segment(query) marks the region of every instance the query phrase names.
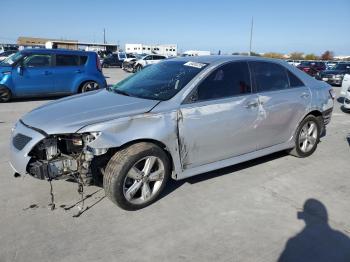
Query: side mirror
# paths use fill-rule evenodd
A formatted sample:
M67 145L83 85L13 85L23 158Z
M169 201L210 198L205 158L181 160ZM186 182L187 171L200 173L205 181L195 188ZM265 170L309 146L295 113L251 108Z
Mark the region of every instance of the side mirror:
M17 72L19 75L23 75L23 65L22 67L21 65L17 67Z

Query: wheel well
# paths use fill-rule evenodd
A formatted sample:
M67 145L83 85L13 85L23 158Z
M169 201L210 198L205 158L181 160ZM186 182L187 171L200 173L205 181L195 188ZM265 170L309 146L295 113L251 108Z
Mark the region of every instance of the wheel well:
M172 156L168 150L165 144L157 140L151 139L137 139L139 140L135 140L128 142L117 148L112 149L116 151L117 151L121 149L137 143L144 142L152 143L158 146L163 149L167 156L168 156L171 166L171 170L174 170L174 164Z
M306 115L309 116L307 115L312 115L316 117L320 117L321 116L322 118L322 113L320 111L316 110L310 112Z
M92 80L86 80L84 81L80 84L78 89L78 93L81 93L83 85L88 82L92 81L98 83L96 81Z

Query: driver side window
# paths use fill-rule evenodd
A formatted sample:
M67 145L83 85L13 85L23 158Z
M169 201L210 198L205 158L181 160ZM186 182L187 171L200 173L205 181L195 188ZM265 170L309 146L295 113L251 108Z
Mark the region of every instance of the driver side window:
M32 68L37 67L47 67L51 66L51 55L47 54L32 54L26 57L25 57L22 63L23 66L26 67Z

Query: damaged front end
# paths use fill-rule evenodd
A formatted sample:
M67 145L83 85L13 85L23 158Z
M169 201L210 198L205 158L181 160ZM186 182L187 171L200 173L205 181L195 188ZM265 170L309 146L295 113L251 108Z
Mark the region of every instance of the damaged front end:
M97 139L100 134L99 132L91 132L93 133L76 134L51 135L41 141L33 148L29 154L31 159L27 167L27 172L31 175L39 179L53 180L54 179L69 179L80 180L78 181L85 185L92 183L91 163L95 156L99 156L105 154L109 149L97 149L89 147L90 143Z

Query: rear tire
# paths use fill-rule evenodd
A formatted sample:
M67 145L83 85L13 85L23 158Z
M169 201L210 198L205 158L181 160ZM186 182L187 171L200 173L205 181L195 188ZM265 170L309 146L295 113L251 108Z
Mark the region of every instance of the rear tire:
M321 129L319 119L312 115L307 115L300 124L296 132L295 137L295 146L290 152L291 155L302 158L310 156L316 149L319 142Z
M7 87L1 86L0 87L0 103L4 103L10 101L12 97L12 93L11 92Z
M153 143L141 142L125 148L115 153L108 163L104 172L103 183L106 195L113 202L123 209L128 210L137 210L146 207L154 202L164 188L171 174L169 159L163 149Z
M81 87L80 92L83 93L96 90L99 89L99 86L97 82L93 81L88 81L84 83Z

